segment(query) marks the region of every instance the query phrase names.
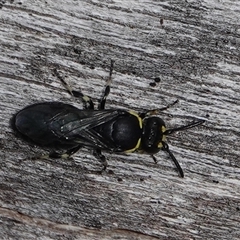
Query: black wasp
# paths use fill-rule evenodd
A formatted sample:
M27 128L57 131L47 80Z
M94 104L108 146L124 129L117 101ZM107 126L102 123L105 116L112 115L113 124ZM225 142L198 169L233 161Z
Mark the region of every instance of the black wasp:
M71 105L60 102L45 102L31 105L26 107L17 113L13 119L13 128L24 137L38 145L58 149L64 150L64 154L53 151L49 154L49 158L59 158L68 157L76 152L82 147L93 149L94 154L103 164L103 171L107 166L107 162L104 156L101 152L102 150L112 152L124 152L129 153L133 152L146 153L150 155L156 161L154 155L162 149L168 153L175 164L181 177L184 177L183 170L170 150L166 141L166 136L171 134L176 131L185 130L202 124L205 120L198 120L187 125L167 130L164 121L160 118L154 115L161 110L167 109L170 105L164 108L153 110L149 110L138 113L132 110L114 109L105 109L105 105L106 99L110 91L110 86L112 78L113 64L111 60L109 79L105 88L104 95L100 101L98 109L94 111L94 105L92 99L78 91L73 91L56 70L55 72L70 94L74 96L82 99L85 109L81 110Z

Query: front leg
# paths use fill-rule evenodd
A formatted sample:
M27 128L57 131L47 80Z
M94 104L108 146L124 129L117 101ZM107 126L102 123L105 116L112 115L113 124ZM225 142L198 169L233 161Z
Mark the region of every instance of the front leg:
M51 158L54 159L60 158L62 159L66 159L68 158L79 150L79 149L83 146L80 145L70 148L64 152L62 153L58 153L60 152L53 151L48 154L40 155L32 157L31 160L45 159L47 160Z

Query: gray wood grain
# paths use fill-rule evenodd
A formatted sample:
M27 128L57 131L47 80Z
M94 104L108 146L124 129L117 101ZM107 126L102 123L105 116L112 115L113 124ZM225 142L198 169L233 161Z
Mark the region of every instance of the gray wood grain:
M239 22L240 5L238 1L129 1L85 0L81 1L59 0L39 1L27 0L23 1L0 1L0 8L0 191L0 239L240 239L240 163L239 159L240 125L239 117L240 113L240 37ZM82 149L70 161L56 160L22 160L45 152L40 148L30 145L16 137L9 124L11 117L24 106L43 101L65 101L81 108L81 102L69 96L53 72L56 67L60 73L72 87L92 96L95 104L100 97L108 76L110 59L115 60L112 89L107 102L107 108L153 109L162 107L178 99L180 103L160 114L169 128L190 122L195 118L208 118L207 122L202 126L175 134L168 139L171 149L185 171L185 179L179 178L174 166L164 151L157 154L158 164L154 164L149 156L140 154L118 155L105 153L109 163L108 171L100 175L95 173L101 166L88 150ZM154 86L150 86L156 77L162 80Z

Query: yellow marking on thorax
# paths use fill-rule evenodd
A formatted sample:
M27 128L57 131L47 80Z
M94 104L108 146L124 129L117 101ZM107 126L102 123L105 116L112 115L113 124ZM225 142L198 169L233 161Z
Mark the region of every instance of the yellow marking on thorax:
M139 138L137 143L135 147L131 149L124 151L126 153L131 153L137 150L140 146L141 142L141 138Z
M142 122L142 118L138 115L138 113L132 110L127 111L134 116L138 118L136 119L138 119L140 128L142 129L142 124L143 126Z
M142 129L143 124L142 119L138 114L138 113L132 110L129 110L129 113L136 117L137 117L139 124L140 129ZM131 149L125 151L125 153L131 153L137 150L140 146L141 142L141 138L139 138L137 143L135 147Z

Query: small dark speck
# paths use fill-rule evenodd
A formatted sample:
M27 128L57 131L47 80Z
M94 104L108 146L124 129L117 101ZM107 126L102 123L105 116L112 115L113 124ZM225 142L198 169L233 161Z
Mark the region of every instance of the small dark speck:
M208 118L211 116L207 113L206 116Z
M132 74L135 75L136 75L136 71L132 71Z
M218 185L219 181L217 180L213 180L213 183L217 183Z
M162 80L158 77L155 77L154 81L157 83L158 83Z
M77 48L74 48L74 53L79 54L81 54L81 50Z
M3 141L3 139L0 139L0 148L1 150L4 146Z
M108 170L108 174L114 174L114 171L112 170Z
M157 199L151 199L150 202L156 204L161 204L161 201Z
M163 25L163 21L164 21L162 17L160 20L160 24Z
M143 182L144 180L144 178L140 178L140 181Z
M86 62L82 60L81 62L80 60L80 64L85 65L86 63Z
M239 211L240 211L240 207L236 207L236 210Z
M91 64L90 69L94 69L96 68L92 65Z
M154 82L152 82L148 84L152 87L155 87L156 85L156 83Z
M13 222L17 224L21 224L21 221L17 220L12 220Z
M123 180L123 179L119 177L117 180L118 182L122 182Z
M102 227L102 225L100 221L96 219L92 219L92 220L88 222L85 224L87 227L91 227L99 229L103 228Z

